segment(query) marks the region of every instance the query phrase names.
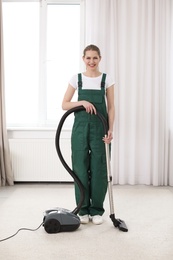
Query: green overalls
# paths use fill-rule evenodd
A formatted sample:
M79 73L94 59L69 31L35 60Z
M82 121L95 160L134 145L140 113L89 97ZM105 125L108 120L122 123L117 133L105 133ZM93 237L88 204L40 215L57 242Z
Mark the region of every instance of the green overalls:
M83 215L87 214L92 216L97 215L103 215L104 211L103 205L105 197L107 190L107 173L106 164L105 145L102 139L105 133L104 132L102 124L100 120L96 115L88 113L85 111L81 111L76 113L75 114L75 119L72 131L71 145L72 149L72 160L73 170L78 176L84 186L85 190L85 199L80 211L79 210L79 215ZM82 75L78 73L78 100L85 100L91 102L95 106L96 110L100 112L107 119L107 111L105 101L105 82L106 74L103 74L101 84L100 90L92 90L82 89ZM75 183L75 189L76 203L78 204L80 197L80 192L78 187Z

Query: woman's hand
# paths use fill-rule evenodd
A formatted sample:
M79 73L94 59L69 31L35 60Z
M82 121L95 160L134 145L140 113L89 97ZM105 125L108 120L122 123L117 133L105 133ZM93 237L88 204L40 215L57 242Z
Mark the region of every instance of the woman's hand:
M113 132L109 130L108 129L108 134L104 137L102 138L104 139L102 139L105 143L110 144L113 138Z
M97 114L96 109L93 104L87 101L82 101L82 104L85 108L87 113L89 113L94 114L92 113Z

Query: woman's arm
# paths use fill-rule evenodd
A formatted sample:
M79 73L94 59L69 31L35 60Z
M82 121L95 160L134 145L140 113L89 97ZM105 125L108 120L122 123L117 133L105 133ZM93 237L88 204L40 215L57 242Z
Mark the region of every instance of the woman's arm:
M69 83L69 85L65 93L62 104L62 109L64 110L68 110L75 107L80 106L84 106L86 110L86 112L91 113L91 114L94 113L96 114L96 110L92 103L89 102L84 100L80 101L73 102L71 101L75 92L75 90Z
M107 89L107 93L106 94L107 98L107 102L108 116L109 130L112 131L113 131L113 127L115 115L114 97L114 85L113 85Z
M108 120L109 128L107 137L103 138L103 139L106 143L110 143L113 138L113 129L115 114L114 97L114 85L110 86L107 90L106 94L107 100L107 106L108 116Z

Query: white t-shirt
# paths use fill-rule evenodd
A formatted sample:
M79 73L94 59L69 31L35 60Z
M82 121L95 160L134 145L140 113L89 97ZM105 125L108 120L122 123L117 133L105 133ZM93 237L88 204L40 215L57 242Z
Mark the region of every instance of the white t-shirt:
M82 89L92 89L99 90L101 86L102 74L100 76L96 77L88 77L83 74L82 75ZM75 75L70 79L69 84L76 89L78 88L78 74ZM115 84L114 83L114 82L111 77L107 74L106 73L105 87L106 89Z

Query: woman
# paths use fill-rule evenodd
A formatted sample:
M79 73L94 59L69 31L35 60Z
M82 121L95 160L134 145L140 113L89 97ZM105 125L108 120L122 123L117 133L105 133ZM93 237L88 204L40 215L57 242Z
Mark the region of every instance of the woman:
M86 111L81 111L76 113L72 133L72 162L73 170L78 176L85 188L85 197L84 202L79 212L80 221L84 224L88 223L91 217L93 224L101 224L103 220L102 216L104 212L104 208L103 205L107 189L107 180L106 159L104 142L110 143L113 138L114 110L114 83L109 76L99 71L99 64L101 60L101 56L99 48L94 45L89 45L84 49L83 56L83 60L86 66L86 71L71 78L62 103L62 109L67 110L82 105ZM104 135L102 124L96 115L98 110L106 119L107 117L109 129L106 138ZM75 189L76 203L78 204L80 197L80 191L75 183ZM78 90L78 101L74 102L71 101L76 90Z

